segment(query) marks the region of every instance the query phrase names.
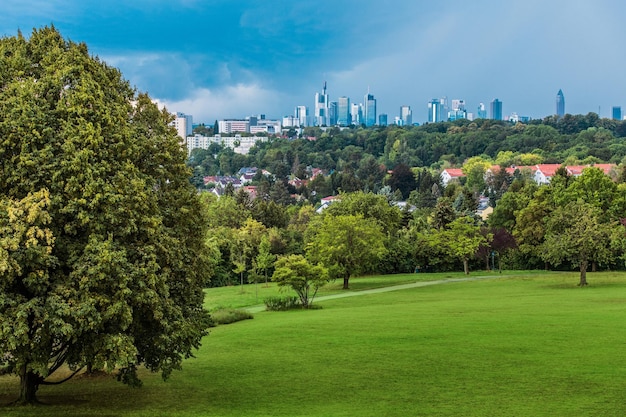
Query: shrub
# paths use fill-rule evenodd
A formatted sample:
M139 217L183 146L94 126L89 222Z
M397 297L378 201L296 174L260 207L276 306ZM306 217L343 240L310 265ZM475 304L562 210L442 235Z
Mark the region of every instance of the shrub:
M211 317L215 325L221 325L228 324L248 319L252 319L253 315L247 311L238 309L224 308L215 311L211 313Z
M284 297L277 296L265 298L264 303L268 311L283 311L297 308L301 308L301 304L297 296L282 296Z

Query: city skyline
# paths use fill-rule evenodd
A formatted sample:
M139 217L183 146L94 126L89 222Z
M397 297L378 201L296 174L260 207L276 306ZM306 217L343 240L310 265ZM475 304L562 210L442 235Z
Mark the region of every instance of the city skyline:
M561 88L567 97L567 114L599 113L601 117L611 117L613 107L626 105L626 83L622 83L619 69L626 65L626 56L618 53L626 36L622 20L626 13L626 3L616 0L600 0L501 2L493 0L442 4L397 0L392 7L381 7L379 2L348 0L340 10L327 0L288 3L274 0L259 3L252 0L203 2L198 0L138 0L132 3L113 0L106 2L67 0L5 0L0 18L0 35L15 36L19 30L28 37L33 29L54 24L64 37L87 44L91 53L121 70L124 77L140 91L145 91L172 111L194 115L194 120L211 123L215 120L263 113L274 119L293 114L294 106L307 106L313 115L313 96L327 80L329 103L343 96L361 103L369 90L376 99L376 113L395 118L401 105L411 105L413 122L422 123L428 120L427 102L436 97L464 98L468 111L474 113L481 102L487 107L496 97L504 103L503 116L515 113L539 119L555 113L555 93Z

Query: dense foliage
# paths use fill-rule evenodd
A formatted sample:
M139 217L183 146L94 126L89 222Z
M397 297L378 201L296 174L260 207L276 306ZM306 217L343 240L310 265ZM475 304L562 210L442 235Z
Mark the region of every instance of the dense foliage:
M188 179L189 171L175 132L169 125L171 114L159 110L146 94L137 94L114 68L89 55L86 45L64 40L54 27L34 31L28 40L21 35L0 39L0 266L0 365L22 378L20 402L35 402L39 385L60 382L53 375L65 364L74 372L82 368L116 370L125 382L138 383L135 371L141 363L153 371L162 371L164 378L198 347L210 321L202 308L202 285L206 280L206 257L204 253L206 233L205 211Z

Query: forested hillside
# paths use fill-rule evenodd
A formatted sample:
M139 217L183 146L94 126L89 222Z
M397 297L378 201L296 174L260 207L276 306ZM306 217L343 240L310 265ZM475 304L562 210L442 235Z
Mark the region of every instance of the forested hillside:
M586 270L624 267L626 204L624 122L596 118L595 114L546 119L523 125L486 120L431 124L417 127L331 129L305 128L301 138L275 138L242 156L217 146L209 151L194 150L189 160L199 188L214 187L202 179L208 175L234 173L245 165L259 168L247 187L226 186L214 194L203 192L211 220L214 267L211 285L258 281L273 271L265 259L300 253L331 268L331 274L347 283L352 274L404 272L517 268L578 268L581 274L580 285L586 285ZM364 225L375 233L364 246L384 245L374 254L362 254L358 268L350 269L352 254L344 248L356 248L354 241L342 241L342 236L361 236ZM547 183L538 184L529 167L552 163ZM446 184L439 174L448 167L458 167L459 177Z

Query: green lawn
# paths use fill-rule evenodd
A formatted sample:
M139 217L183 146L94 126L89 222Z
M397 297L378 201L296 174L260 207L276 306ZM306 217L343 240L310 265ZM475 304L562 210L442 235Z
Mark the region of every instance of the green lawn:
M0 407L0 416L60 415L65 416L400 416L426 415L450 416L626 416L624 397L626 390L626 331L626 274L599 273L589 274L590 287L577 289L578 276L574 272L502 276L495 279L453 283L320 302L321 309L309 311L261 312L254 319L212 329L196 358L185 362L185 368L164 384L157 375L145 375L142 389L131 389L104 377L87 383L79 379L57 387L42 387L38 396L49 405L32 408ZM0 404L8 404L17 393L17 379L5 377L0 378Z
M206 289L205 308L211 311L221 308L243 308L263 304L264 299L271 296L288 295L295 295L289 289L280 289L276 284L271 282L267 284L263 283L240 286L234 286ZM448 273L410 274L384 275L359 277L350 279L350 291L360 291L422 281L432 281L453 278L463 278L468 277L461 272L446 272ZM333 280L319 290L317 296L322 296L347 292L342 289L343 280ZM504 275L524 276L543 273L539 271L505 271ZM491 276L498 277L502 275L495 272L478 271L471 274L470 277L483 276Z

